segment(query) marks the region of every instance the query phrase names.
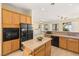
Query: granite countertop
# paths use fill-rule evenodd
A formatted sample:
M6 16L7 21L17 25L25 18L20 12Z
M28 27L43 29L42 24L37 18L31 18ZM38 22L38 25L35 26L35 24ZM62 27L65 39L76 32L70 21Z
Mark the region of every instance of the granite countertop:
M29 48L30 49L29 53L33 52L34 50L47 42L51 40L51 38L45 37L44 37L42 41L38 41L37 39L33 39L23 42L23 46L24 44L25 48Z
M59 33L61 34L57 34L53 33L55 34L46 34L48 35L55 36L64 37L76 39L79 39L79 35L73 35L63 34Z

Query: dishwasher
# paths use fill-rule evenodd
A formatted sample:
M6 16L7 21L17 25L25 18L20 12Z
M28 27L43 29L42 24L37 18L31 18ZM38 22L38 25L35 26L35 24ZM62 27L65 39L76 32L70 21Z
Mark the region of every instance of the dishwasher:
M51 41L52 46L60 47L59 46L59 37L57 36L51 36L52 40Z

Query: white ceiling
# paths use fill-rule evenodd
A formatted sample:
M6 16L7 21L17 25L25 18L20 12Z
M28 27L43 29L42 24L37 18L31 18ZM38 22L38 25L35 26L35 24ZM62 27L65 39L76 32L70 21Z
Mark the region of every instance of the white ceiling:
M26 9L24 10L28 9L32 10L32 14L33 20L37 21L35 20L39 21L37 20L49 21L54 20L58 20L61 16L71 18L79 17L79 4L77 3L55 3L55 5L51 5L50 3L9 3L12 5L18 7L22 9Z

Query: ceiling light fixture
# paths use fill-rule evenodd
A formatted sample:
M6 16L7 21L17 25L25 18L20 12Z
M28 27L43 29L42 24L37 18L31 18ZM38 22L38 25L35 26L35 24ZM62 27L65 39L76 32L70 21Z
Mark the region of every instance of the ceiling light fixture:
M51 3L51 5L55 5L55 3Z
M72 4L67 4L70 6L72 6Z
M41 8L42 11L46 10L44 9L46 8Z

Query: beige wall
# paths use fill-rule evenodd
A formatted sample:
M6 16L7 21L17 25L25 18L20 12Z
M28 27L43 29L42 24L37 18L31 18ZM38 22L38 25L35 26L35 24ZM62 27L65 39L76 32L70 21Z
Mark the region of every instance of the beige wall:
M67 19L59 20L54 20L46 22L43 22L43 25L46 24L50 25L49 26L49 31L52 31L52 24L58 24L58 31L63 31L63 23L70 22L71 22L72 26L72 28L71 32L79 32L79 18L75 18L71 19Z
M2 51L1 50L2 44L1 46L2 42L2 26L1 22L2 24L1 15L1 3L0 6L0 56Z
M59 26L58 24L59 31L63 31L63 27L62 23L71 22L72 26L72 28L71 32L79 32L79 18L75 18L73 19L67 19L59 21Z

